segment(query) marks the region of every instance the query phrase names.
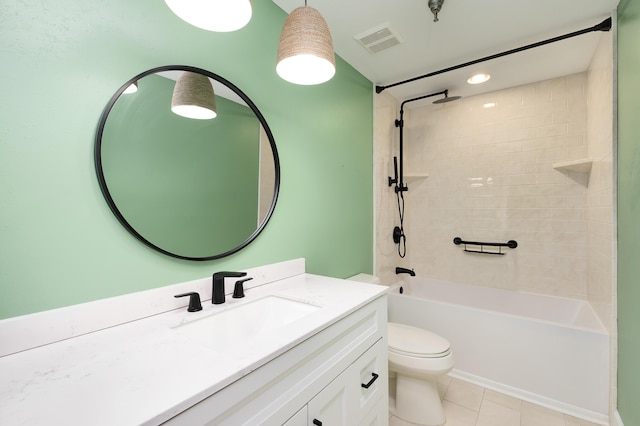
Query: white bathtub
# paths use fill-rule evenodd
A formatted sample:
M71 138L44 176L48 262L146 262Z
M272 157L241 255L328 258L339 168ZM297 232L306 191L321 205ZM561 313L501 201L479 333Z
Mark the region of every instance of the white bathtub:
M609 335L587 302L578 300L520 292L408 276L403 282L392 287L389 293L389 321L421 327L440 334L451 342L456 364L450 375L557 410L601 424L608 424L609 379Z

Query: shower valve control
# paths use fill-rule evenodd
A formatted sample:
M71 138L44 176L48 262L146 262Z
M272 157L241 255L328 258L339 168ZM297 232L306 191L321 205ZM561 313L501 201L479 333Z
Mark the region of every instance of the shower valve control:
M393 231L393 240L395 244L399 244L403 235L402 229L400 227L396 226Z

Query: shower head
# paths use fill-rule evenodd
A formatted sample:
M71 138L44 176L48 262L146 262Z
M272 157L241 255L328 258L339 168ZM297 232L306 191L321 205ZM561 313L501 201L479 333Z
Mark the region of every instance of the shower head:
M444 92L444 96L446 97L433 101L433 104L439 104L451 102L457 100L461 98L461 96L455 96L449 97L448 94L448 90L445 90Z

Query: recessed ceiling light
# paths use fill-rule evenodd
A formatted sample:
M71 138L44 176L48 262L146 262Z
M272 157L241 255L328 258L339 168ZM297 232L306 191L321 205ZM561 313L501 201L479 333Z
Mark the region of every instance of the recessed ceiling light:
M474 75L473 75L468 78L467 81L470 84L480 84L485 82L489 80L491 76L489 74L483 73L479 73Z
M490 108L492 108L496 106L496 103L494 102L489 102L484 104L483 103L483 107L487 109Z

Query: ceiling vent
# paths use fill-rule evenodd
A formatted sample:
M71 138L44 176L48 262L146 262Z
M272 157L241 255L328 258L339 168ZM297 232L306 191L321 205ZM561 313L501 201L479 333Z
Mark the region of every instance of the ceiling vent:
M354 37L371 53L375 54L399 44L403 41L401 39L388 23L379 26L360 34Z

